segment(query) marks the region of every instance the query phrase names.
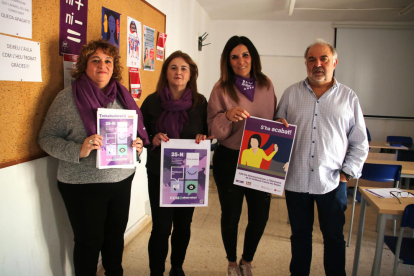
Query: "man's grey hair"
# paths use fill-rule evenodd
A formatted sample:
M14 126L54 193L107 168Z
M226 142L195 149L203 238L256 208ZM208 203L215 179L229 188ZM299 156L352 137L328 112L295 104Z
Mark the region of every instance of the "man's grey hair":
M315 42L308 46L304 54L305 61L307 59L307 55L309 51L309 49L313 46L317 44L321 45L325 45L329 47L333 55L334 61L336 60L338 55L337 54L336 48L334 46L322 39L319 38L315 40Z

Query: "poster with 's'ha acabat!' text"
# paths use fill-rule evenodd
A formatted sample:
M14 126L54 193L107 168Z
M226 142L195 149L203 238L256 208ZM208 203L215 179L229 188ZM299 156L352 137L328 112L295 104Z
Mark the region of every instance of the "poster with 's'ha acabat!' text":
M281 123L252 116L246 119L235 177L233 184L278 195L282 195L283 193L285 182L289 167L289 162L293 146L297 126L293 125L286 127Z

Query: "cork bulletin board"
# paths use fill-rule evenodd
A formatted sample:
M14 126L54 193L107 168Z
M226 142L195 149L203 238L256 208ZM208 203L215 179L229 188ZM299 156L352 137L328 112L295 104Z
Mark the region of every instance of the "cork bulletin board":
M59 28L60 0L45 1L41 0L33 0L32 5L33 9L32 20L33 35L31 41L40 42L42 77L42 82L30 82L0 81L0 120L2 124L0 131L0 168L6 167L47 156L41 149L37 142L39 131L49 107L58 93L64 88L63 77L63 56L59 56ZM102 6L121 14L120 35L120 48L121 64L123 68L122 77L122 84L129 89L129 74L126 66L127 36L127 15L141 22L142 26L145 25L155 29L155 44L159 32L166 32L166 16L154 7L142 0L138 1L122 0L89 0L88 13L87 41L99 39L101 35L101 26ZM155 60L155 71L140 70L142 89L141 99L136 103L140 106L147 95L155 91L156 86L163 62Z

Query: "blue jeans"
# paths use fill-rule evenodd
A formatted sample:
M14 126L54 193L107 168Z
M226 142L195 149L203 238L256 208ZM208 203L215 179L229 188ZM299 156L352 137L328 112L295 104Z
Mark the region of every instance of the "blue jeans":
M314 220L314 208L315 202L318 209L318 214L320 226L324 241L324 266L326 275L333 275L337 276L346 275L345 268L345 242L343 232L343 227L345 223L345 212L347 208L347 191L345 182L340 182L338 187L332 191L326 194L314 194L285 191L287 208L292 231L291 240L291 245L292 257L290 265L290 271L292 276L296 276L309 275L312 256L312 235Z

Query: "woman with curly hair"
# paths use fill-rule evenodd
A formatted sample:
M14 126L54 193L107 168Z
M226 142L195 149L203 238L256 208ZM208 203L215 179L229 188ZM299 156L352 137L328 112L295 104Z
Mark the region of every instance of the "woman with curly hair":
M130 144L131 150L137 150L138 156L142 152L143 144L148 144L148 137L143 124L141 112L127 89L120 82L122 69L119 62L118 48L103 40L92 41L82 47L73 76L75 80L72 86L65 89L59 93L50 107L40 132L38 141L43 150L59 160L58 175L58 187L65 204L74 234L74 266L76 275L96 275L99 253L102 253L102 263L107 275L123 275L122 258L124 243L124 233L127 226L130 202L131 185L136 169L96 169L96 151L101 149L103 137L97 134L97 108L125 109L136 110L138 117L138 138Z

